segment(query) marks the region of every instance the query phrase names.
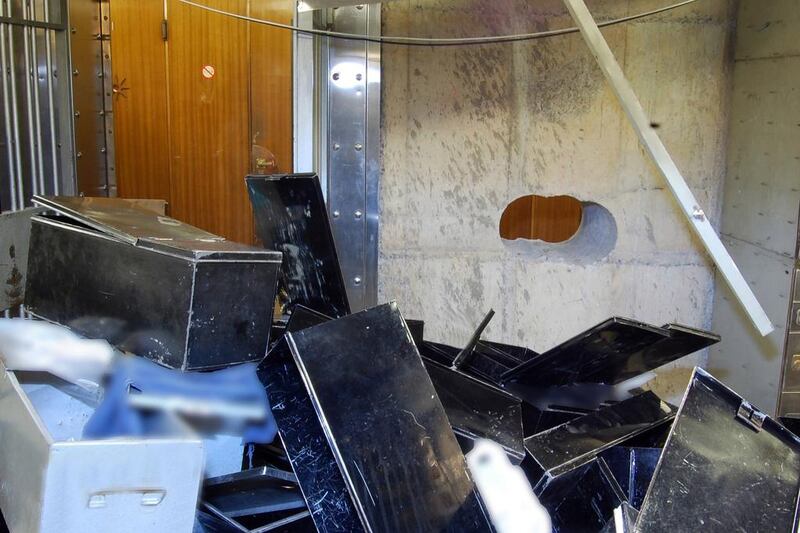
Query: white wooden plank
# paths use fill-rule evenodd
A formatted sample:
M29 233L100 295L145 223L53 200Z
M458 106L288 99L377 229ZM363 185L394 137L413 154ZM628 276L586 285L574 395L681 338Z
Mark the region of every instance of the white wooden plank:
M673 194L692 227L698 235L719 270L756 328L764 336L773 331L774 327L735 263L721 241L656 132L651 126L642 106L583 0L564 0L565 4L629 119L641 142L666 180Z

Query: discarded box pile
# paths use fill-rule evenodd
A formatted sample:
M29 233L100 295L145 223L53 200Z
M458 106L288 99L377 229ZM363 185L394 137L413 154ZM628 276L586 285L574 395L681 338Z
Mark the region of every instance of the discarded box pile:
M83 294L81 306L53 287L69 283L64 274L54 281L51 262L29 270L28 304L35 314L119 344L121 339L141 341L127 350L182 370L206 369L260 359L258 345L270 346L257 372L266 390L280 437L271 445L248 446L242 472L206 479L197 515L197 531L318 531L322 532L491 531L499 528L467 469L464 457L480 438L499 443L509 460L522 468L537 498L549 513L553 531L797 531L800 484L800 439L701 369L695 370L679 408L640 388L645 373L718 342L714 334L673 324L657 327L624 318L612 318L543 353L480 339L492 315L491 311L462 348L427 340L423 322L405 319L395 302L351 313L318 179L313 174L246 178L259 236L267 252L214 241L213 236L193 234L180 244L106 237L96 253L64 251L63 272L80 256L86 261L104 260L100 247L114 247L108 254L139 254L131 263L162 270L167 262L193 281L183 286L164 288L126 295L127 305L99 293ZM73 232L76 248L88 232L84 228L103 218L102 210L81 214L81 228L58 228L52 217L35 222L30 257L42 257L44 248L69 246L70 237L48 238L46 232ZM274 293L280 317L269 326L256 309L271 311ZM65 199L44 199L40 202L63 213ZM178 347L163 351L163 343L141 340L166 337ZM119 331L120 324L131 324L148 335ZM175 301L193 301L181 314Z

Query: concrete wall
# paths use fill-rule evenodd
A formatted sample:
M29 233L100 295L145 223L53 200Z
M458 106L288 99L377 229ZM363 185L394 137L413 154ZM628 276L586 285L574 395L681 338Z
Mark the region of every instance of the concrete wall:
M407 317L425 319L428 337L461 346L487 309L492 307L498 312L484 337L544 350L615 314L658 324L673 322L710 328L714 287L713 270L662 180L640 148L637 139L579 34L521 43L447 48L383 47L383 156L379 300L396 299ZM672 155L712 220L719 220L725 156L734 10L728 0L706 0L671 12L602 30ZM605 206L616 220L617 242L605 259L521 251L500 241L497 227L504 207L515 198L530 193L548 195L567 194ZM399 0L383 5L383 35L468 36L543 30L574 25L560 1L494 0ZM662 7L659 0L597 1L589 4L598 21ZM678 369L664 373L663 392L674 398L681 395L689 370Z
M722 216L723 239L776 327L776 332L765 338L760 337L749 324L720 278L714 308L714 329L723 336L723 342L710 350L709 363L710 370L763 410L773 413L778 396L781 362L790 292L790 274L796 239L798 210L800 206L800 38L800 3L796 0L741 0L738 17L727 167Z

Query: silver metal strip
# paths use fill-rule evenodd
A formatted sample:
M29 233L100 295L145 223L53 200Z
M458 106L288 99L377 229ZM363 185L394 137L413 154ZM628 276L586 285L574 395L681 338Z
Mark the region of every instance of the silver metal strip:
M10 87L14 83L11 78L13 71L10 65L10 57L8 53L8 43L10 42L11 34L10 28L5 24L0 23L0 66L2 79L4 124L6 140L7 165L9 174L9 191L10 209L15 210L19 209L17 201L17 186L18 174L16 168L14 156L14 148L17 144L16 139L16 130L12 128L12 109Z
M381 109L381 44L371 42L366 45L367 72L366 131L365 147L366 159L366 180L365 239L364 248L365 252L364 267L364 307L377 306L378 297L379 222L381 159L380 139ZM369 4L367 8L367 34L371 36L381 36L381 4Z
M367 223L367 146L368 142L367 105L368 80L367 43L347 40L334 40L328 44L327 94L328 208L334 237L351 308L355 311L366 308L368 304L366 291ZM368 31L368 6L359 5L354 7L342 7L333 11L333 25L336 30L354 33L362 33Z
M314 163L314 137L315 125L314 115L315 105L309 105L317 100L315 93L315 63L314 58L315 38L304 34L293 33L293 150L294 154L293 169L294 173L313 172L315 168ZM305 27L313 27L313 13L299 13L295 9L294 24Z
M57 121L58 129L58 155L60 163L61 185L61 195L73 195L78 193L77 176L77 167L75 149L75 134L73 105L68 106L59 106L58 110L59 114ZM57 101L63 101L74 102L72 78L71 49L70 31L61 31L56 34L56 69L53 75L57 81L56 86ZM59 17L65 28L69 28L69 17L68 0L53 0L59 2Z
M32 195L39 194L38 184L39 180L38 170L36 166L37 159L36 154L36 146L34 118L34 109L37 103L33 101L32 89L31 86L33 69L31 61L30 36L31 29L28 27L23 27L24 70L23 74L23 78L25 89L27 117L27 125L29 146L28 146L30 169L30 182ZM24 205L24 195L20 202Z
M8 32L8 50L10 78L11 112L13 129L14 151L14 158L13 162L16 168L15 192L15 210L24 207L22 158L21 149L20 126L19 122L17 85L14 78L17 70L16 63L13 31L9 27Z
M36 28L29 28L28 30L30 41L30 57L31 67L28 73L28 80L32 90L32 102L29 102L29 108L33 108L34 119L31 130L34 141L32 149L36 159L32 164L37 170L34 190L34 194L46 194L45 183L44 170L40 97L38 79L38 52ZM35 3L32 2L28 4L28 14L31 19L36 20Z
M56 140L56 128L54 88L53 89L54 80L52 46L51 43L52 31L46 29L45 34L46 76L47 84L47 95L50 129L51 156L53 187L53 191L57 196L60 192L60 181L58 161L58 144ZM44 18L46 22L50 22L50 0L45 0L44 5Z
M110 0L100 0L100 44L102 86L103 96L101 113L103 117L103 140L104 144L102 151L105 157L105 178L108 197L117 197L117 185L115 167L115 152L113 118L113 97L112 55L110 20Z
M698 236L720 272L753 324L763 337L775 330L773 325L714 229L655 130L650 124L648 117L583 0L563 0L589 48L618 99L641 143L664 178L692 228Z

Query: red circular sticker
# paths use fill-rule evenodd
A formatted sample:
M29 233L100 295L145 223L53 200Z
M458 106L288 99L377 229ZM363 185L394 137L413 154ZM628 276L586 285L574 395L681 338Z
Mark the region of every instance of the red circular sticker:
M213 66L209 65L205 65L202 69L202 74L204 78L208 79L212 79L215 75L215 69Z

